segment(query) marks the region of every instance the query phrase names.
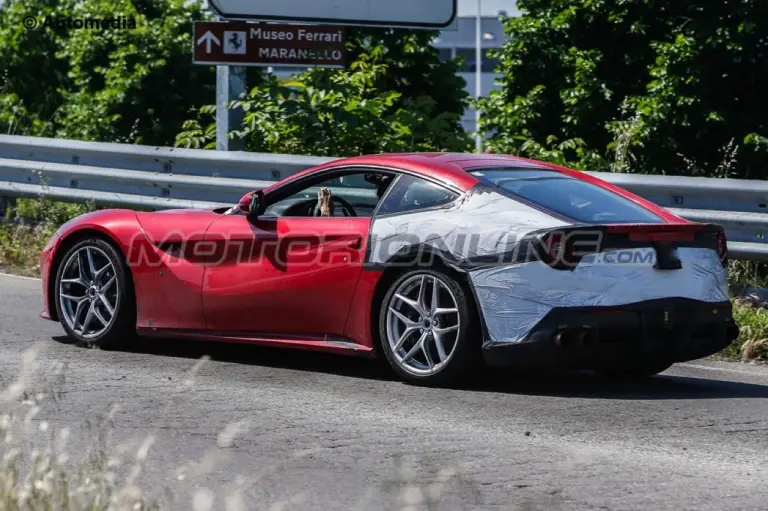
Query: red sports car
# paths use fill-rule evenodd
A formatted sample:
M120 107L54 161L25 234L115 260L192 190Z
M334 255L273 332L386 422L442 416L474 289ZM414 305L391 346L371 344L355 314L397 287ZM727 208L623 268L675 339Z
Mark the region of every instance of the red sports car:
M674 363L706 356L724 348L738 335L726 289L727 246L723 230L719 226L692 223L622 189L578 171L509 156L478 154L423 153L375 155L338 160L295 174L263 190L251 192L232 208L148 212L114 209L85 214L63 225L44 248L40 259L45 305L44 318L60 321L67 334L79 342L109 348L127 343L136 335L255 343L385 358L402 378L420 384L447 384L465 378L485 364L527 367L544 366L590 370L617 375L650 375L664 370Z

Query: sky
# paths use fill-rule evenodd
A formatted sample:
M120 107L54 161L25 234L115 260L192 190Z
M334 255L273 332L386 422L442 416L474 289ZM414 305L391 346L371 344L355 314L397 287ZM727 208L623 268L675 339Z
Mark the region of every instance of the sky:
M507 10L510 15L515 11L515 0L481 0L481 8L483 15L496 15L499 10ZM476 14L477 10L477 4L478 0L458 0L458 12L459 16L471 16Z

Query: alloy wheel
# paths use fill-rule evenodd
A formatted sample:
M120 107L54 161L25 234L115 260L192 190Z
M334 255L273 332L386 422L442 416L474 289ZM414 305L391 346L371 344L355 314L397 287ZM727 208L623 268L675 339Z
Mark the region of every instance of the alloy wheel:
M59 298L62 314L68 326L79 336L85 339L94 339L110 328L116 317L119 304L119 286L113 262L102 249L92 246L85 246L73 253L65 262L59 285Z
M449 361L456 350L457 342L461 326L456 297L446 283L433 274L416 274L403 281L391 296L387 310L386 327L387 341L397 363L403 370L418 376L428 376L439 372Z

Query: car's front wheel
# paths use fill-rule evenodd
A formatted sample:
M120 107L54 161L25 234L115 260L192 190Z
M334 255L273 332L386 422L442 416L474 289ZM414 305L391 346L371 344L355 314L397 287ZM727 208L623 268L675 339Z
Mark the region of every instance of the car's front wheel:
M55 283L55 299L58 316L63 327L69 336L78 343L85 344L107 349L120 347L135 335L135 308L132 282L122 254L109 243L99 238L88 238L77 243L68 250L58 268Z
M407 271L395 280L384 297L379 316L379 333L384 354L391 366L401 377L410 382L423 385L449 385L470 378L481 363L480 349L481 341L473 302L464 287L450 271L440 269L420 270Z

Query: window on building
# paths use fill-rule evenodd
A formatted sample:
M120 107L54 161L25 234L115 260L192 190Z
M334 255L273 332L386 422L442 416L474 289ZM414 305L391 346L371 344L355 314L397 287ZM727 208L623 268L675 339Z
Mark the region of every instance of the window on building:
M460 70L462 72L475 72L475 49L464 48L460 48L456 50L456 57L462 57L463 61Z
M460 70L463 72L475 72L476 50L473 48L462 48L456 50L457 56L463 58L462 66ZM483 49L482 52L483 58L481 66L481 71L485 73L490 73L494 72L499 63L498 59L490 56L489 53L493 52L496 49Z
M443 62L450 61L452 57L452 50L449 48L440 48L438 50L440 62L441 61Z

